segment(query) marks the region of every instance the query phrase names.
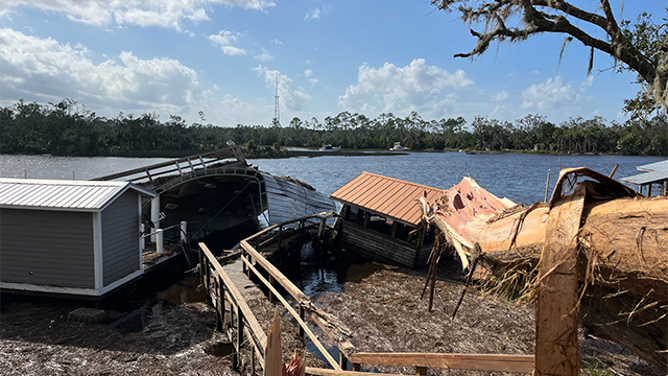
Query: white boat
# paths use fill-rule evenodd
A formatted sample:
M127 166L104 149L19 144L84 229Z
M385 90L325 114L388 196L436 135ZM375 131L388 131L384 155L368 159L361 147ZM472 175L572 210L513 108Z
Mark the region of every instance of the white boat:
M340 151L340 147L333 147L332 145L326 144L328 145L323 145L319 150L319 151L328 152L336 152Z
M401 146L400 143L401 142L394 142L394 146L388 150L393 151L408 151L409 149L409 148Z

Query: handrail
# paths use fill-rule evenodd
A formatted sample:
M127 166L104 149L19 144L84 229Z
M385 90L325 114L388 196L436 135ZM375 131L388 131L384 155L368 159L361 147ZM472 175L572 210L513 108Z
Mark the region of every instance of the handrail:
M340 364L341 368L345 368L346 363L349 359L349 355L355 351L355 347L349 341L345 339L346 329L341 330L343 326L334 316L328 314L315 306L305 294L286 277L270 262L263 257L254 247L249 244L249 241L255 241L259 247L259 237L277 228L281 229L287 224L299 222L305 223L308 219L317 218L323 220L325 219L322 213L299 218L271 226L241 241L242 257L248 260L245 256L246 253L269 274L271 279L279 284L302 306L311 313L311 316L318 327L322 329L336 345L340 351ZM333 333L333 329L339 332L340 333Z
M469 370L526 373L531 373L534 368L535 359L534 355L479 354L426 353L356 353L351 355L351 361L355 364L368 364L390 366L409 366L443 368Z
M277 290L273 287L269 281L265 279L246 257L241 256L241 259L256 276L274 295L284 306L295 319L300 326L313 342L320 352L335 370L340 370L341 368L338 363L334 360L326 349L296 311L292 307L288 301L283 298Z
M238 331L237 338L242 338L245 329L244 320L248 326L254 349L253 353L257 352L262 358L266 347L267 338L255 316L243 297L215 257L204 243L200 241L199 245L201 253L202 261L206 262L205 270L200 272L206 273L206 288L209 289L209 263L211 264L221 280L224 287L231 298L230 303L237 306L237 327ZM224 296L219 296L218 308L221 310L221 316L224 316ZM242 341L238 341L238 348ZM221 295L225 295L224 289Z
M234 150L239 146L232 146L221 149L205 153L201 153L177 159L137 168L92 179L96 181L117 179L118 178L138 174L146 171L169 166L178 163L178 164L186 162L190 159L200 157L204 158L211 157L218 157L224 154L229 154L228 156L237 157Z

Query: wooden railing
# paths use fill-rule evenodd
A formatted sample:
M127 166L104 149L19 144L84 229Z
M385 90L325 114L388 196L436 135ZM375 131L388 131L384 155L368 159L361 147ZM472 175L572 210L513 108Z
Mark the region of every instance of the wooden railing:
M344 339L346 330L336 318L316 307L304 293L259 253L262 247L277 241L280 247L284 235L284 227L293 223L299 223L301 231L316 225L307 225L308 221L315 218L324 222L328 216L318 214L275 225L241 241L241 257L244 271L250 278L251 272L268 290L269 298L271 302L279 301L293 317L299 326L302 338L307 335L333 369L306 368L306 375L331 376L353 376L370 375L360 371L362 364L375 365L415 367L418 374L426 374L427 367L467 370L530 373L534 368L534 355L474 354L412 353L359 353L350 342ZM251 346L251 369L254 370L256 362L263 368L267 338L257 320L244 299L222 267L204 243L200 243L200 271L204 286L217 312L216 330L222 331L225 318L225 302L229 302L231 315L229 337L234 338L233 328L237 331L234 347L233 366L237 367L241 364L238 354L244 344L248 342ZM340 350L340 358L338 362L333 358L304 321L305 312L310 313L313 320L332 340ZM277 290L278 284L294 298L298 306L294 307ZM277 233L261 242L262 237L278 229ZM348 362L352 363L353 371L345 371ZM373 374L381 376L393 376L388 374ZM260 268L267 274L268 278L263 275Z
M264 350L266 346L267 338L257 320L245 300L228 275L205 244L200 241L199 246L200 273L207 296L216 310L216 329L222 332L226 314L225 301L230 304L231 323L228 333L230 339L234 338L233 328L236 328L236 339L233 343L235 350L232 361L234 368L238 368L240 364L239 352L245 342L243 338L248 338L251 345L251 369L255 369L255 362L256 356L260 365L264 365Z
M242 252L241 259L244 264L244 272L250 276L252 272L269 290L269 300L273 302L278 299L295 319L300 327L300 334L306 334L313 342L327 362L336 370L345 369L348 359L348 355L354 352L354 347L349 341L342 339L337 330L346 329L330 315L322 311L313 304L308 297L272 264L260 254L262 247L277 241L279 249L284 235L284 227L299 222L299 231L305 231L316 226L323 226L327 218L331 217L334 213L322 213L299 218L272 226L252 236L241 241ZM333 358L304 321L304 313L309 312L316 325L322 329L339 348L341 354L338 363ZM297 310L288 303L275 288L279 285L294 298L298 306ZM261 242L262 236L278 229L277 233ZM308 225L309 220L317 219L321 223ZM257 266L261 267L268 275L268 279L264 277ZM249 243L255 243L254 247Z
M458 354L436 353L356 353L351 356L354 371L359 371L362 364L393 366L412 366L416 367L418 374L426 374L427 367L436 368L487 371L524 373L532 373L534 366L534 355L528 355L480 354Z

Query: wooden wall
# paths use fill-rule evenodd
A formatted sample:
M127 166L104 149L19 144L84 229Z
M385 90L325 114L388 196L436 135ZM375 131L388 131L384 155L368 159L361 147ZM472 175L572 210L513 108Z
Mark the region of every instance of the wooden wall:
M382 262L409 267L415 267L416 251L417 245L407 242L382 234L350 221L344 220L341 223L339 242L340 241L342 247L361 253L370 258ZM420 256L419 260L423 259L426 264L426 258Z

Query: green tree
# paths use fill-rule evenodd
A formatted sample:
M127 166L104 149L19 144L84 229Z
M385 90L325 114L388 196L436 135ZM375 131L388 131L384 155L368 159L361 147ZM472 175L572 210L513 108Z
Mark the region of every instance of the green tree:
M576 6L566 0L430 0L439 10L460 12L462 21L471 24L481 24L485 26L483 33L470 28L471 34L479 40L471 52L454 54L455 57L475 57L483 54L493 41L521 42L536 34L547 33L560 33L566 36L562 49L574 38L591 49L588 65L588 73L593 69L594 50L599 50L615 58L615 71L633 71L637 73L641 88L637 97L626 102L625 110L636 113L650 113L660 106L665 110L668 105L668 30L664 24L656 24L647 13L640 14L635 22L624 20L618 21L608 0L599 0L598 5L591 10ZM595 37L591 29L596 29L605 33L605 39ZM520 19L519 26L512 26L508 23Z

